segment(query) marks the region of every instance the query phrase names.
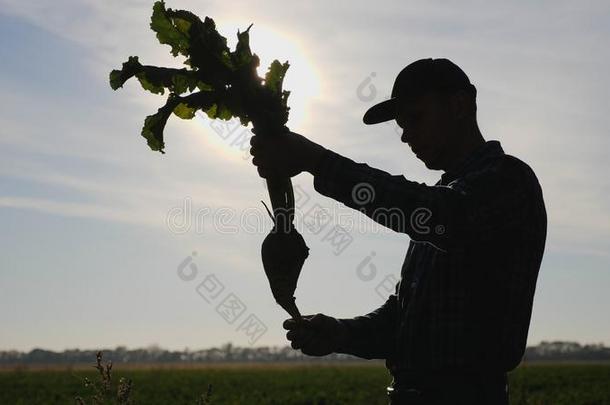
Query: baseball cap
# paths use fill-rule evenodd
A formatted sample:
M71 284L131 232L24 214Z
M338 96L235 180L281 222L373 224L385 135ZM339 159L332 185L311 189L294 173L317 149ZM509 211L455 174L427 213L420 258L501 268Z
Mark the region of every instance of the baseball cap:
M434 90L441 92L449 92L459 90L467 90L476 98L476 89L462 69L448 59L440 58L436 59L429 58L417 60L405 67L397 76L392 89L391 98L375 105L368 109L363 117L363 122L368 125L379 123L395 119L397 111L397 106L402 98L420 95L427 91Z

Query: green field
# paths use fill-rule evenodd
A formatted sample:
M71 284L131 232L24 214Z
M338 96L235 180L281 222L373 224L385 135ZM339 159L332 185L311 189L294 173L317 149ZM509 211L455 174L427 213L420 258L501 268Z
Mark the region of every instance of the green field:
M126 376L133 380L133 390L132 399L139 404L195 404L199 396L207 391L208 384L212 385L211 404L387 404L383 388L391 381L384 367L378 364L355 364L351 365L310 365L226 366L199 368L127 368L118 364L113 380ZM590 365L523 365L510 375L511 391L511 404L545 404L553 405L610 404L610 365ZM82 383L83 377L96 378L95 370L24 370L0 371L0 404L75 404L74 399L78 394L86 399L90 392Z

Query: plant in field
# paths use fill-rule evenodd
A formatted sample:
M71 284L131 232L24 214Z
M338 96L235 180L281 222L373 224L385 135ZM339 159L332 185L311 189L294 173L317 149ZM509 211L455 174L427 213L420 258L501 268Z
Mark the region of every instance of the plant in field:
M93 391L90 397L86 400L79 396L74 399L78 405L96 404L132 404L130 397L132 388L132 380L125 378L120 378L117 386L113 387L112 364L110 361L103 365L102 360L103 354L99 350L96 355L96 365L94 366L98 372L98 380L92 381L86 377L83 379L84 387Z
M119 379L118 385L114 387L112 371L112 362L110 361L102 365L103 355L102 351L98 351L96 355L96 364L94 367L98 372L98 378L95 382L86 377L82 378L85 388L92 390L89 398L85 399L79 396L75 397L75 401L77 405L90 405L113 404L124 405L135 404L131 397L133 384L131 379L123 377ZM209 383L206 393L201 395L196 401L196 405L211 405L212 385Z
M145 90L162 95L168 90L167 102L154 114L146 117L141 133L152 150L163 153L165 147L164 128L169 117L173 114L183 119L193 119L198 110L202 110L212 119L230 120L237 117L243 126L252 123L256 133L262 136L283 136L289 131L286 126L289 110L287 100L290 92L282 89L283 80L290 64L273 60L264 78L258 76L256 69L259 65L259 57L250 50L249 33L252 24L243 32L237 31L238 41L234 50L228 48L226 38L219 34L213 20L207 16L203 21L190 11L166 9L163 0L154 3L150 26L160 43L170 45L172 56L182 55L187 68L177 69L145 65L141 64L137 56L130 56L120 70L113 70L110 74L110 85L115 90L121 87L129 78L136 77ZM261 251L263 263L275 300L293 317L300 318L300 314L295 304L294 293L299 275L309 250L300 234L294 226L294 197L290 177L279 173L266 179L273 210L274 227L263 243Z
M207 392L199 397L196 402L196 405L209 405L211 404L212 386L211 384L208 384Z

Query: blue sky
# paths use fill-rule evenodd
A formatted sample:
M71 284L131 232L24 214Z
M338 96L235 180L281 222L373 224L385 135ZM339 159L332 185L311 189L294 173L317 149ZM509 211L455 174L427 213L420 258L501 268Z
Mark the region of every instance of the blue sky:
M267 328L254 345L284 344L283 313L273 302L260 263L260 244L270 226L259 200L267 200L266 189L239 145L249 132L220 126L203 119L184 121L172 116L166 128L166 156L149 151L139 134L144 117L163 105L163 97L143 92L136 81L113 93L108 84L108 73L134 54L145 64L181 66L148 28L152 1L59 0L51 3L0 0L0 220L0 349L134 347L156 344L173 349L208 347L230 341L244 345L252 343L239 326L248 315L255 315ZM392 124L367 127L360 120L366 108L388 96L395 76L409 62L425 57L446 57L461 65L478 89L478 119L485 139L499 139L505 150L527 162L536 172L543 187L549 218L549 233L535 301L529 342L564 339L610 344L610 324L604 314L609 306L610 182L604 174L609 170L608 107L610 54L608 50L610 6L605 2L459 2L376 2L373 10L370 2L233 2L167 0L167 6L212 16L229 39L253 22L250 42L265 64L275 58L292 62L284 86L292 91L290 128L352 159L432 185L442 173L428 171L400 141ZM323 234L314 234L300 224L311 251L296 293L301 311L346 317L366 313L383 303L376 291L386 277L398 276L409 237L375 229L367 219L315 193L308 173L294 178L303 213L318 204L334 213L329 226L357 221L362 226L350 230L352 241L339 255ZM243 303L243 313L230 324L216 307L232 293ZM225 289L209 303L198 293L197 286L212 275ZM180 279L177 269L190 255L198 275L192 282ZM369 281L358 275L358 267L369 256L376 272Z

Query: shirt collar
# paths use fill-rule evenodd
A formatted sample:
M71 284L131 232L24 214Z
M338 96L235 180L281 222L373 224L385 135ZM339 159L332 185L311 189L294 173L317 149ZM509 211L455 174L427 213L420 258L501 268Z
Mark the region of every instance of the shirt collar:
M479 146L459 164L452 170L444 173L437 184L441 185L445 185L478 166L488 159L499 156L504 154L503 148L501 146L499 141L495 140L490 140Z

